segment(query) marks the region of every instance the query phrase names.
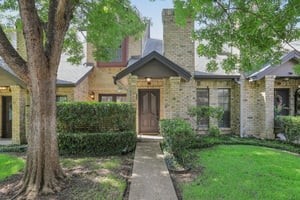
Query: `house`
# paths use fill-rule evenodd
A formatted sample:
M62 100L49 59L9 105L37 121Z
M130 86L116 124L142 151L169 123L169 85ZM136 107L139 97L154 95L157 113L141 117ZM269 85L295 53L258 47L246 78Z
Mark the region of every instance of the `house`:
M26 86L4 62L0 59L0 128L0 138L11 138L13 143L18 144L26 142L26 135L28 128L28 124L30 103L29 95ZM57 101L86 101L90 99L86 92L88 88L88 77L92 70L93 66L78 66L60 65L58 70L57 85Z
M144 35L141 39L127 38L123 41L112 60L108 62L100 62L93 59L92 55L93 47L87 43L87 51L86 66L71 66L65 63L61 63L58 73L57 84L57 100L72 101L130 102L136 109L137 134L159 134L159 119L181 117L192 122L199 132L206 132L210 126L219 126L223 133L234 133L242 136L253 135L265 138L274 138L274 110L284 115L294 115L300 113L300 92L298 88L300 84L299 76L295 74L293 68L299 61L299 51L293 51L282 57L281 63L275 66L267 65L260 70L247 76L243 76L239 74L209 73L205 71L205 61L196 57L194 43L191 39L191 33L194 27L194 23L190 21L185 27L180 27L175 24L173 9L164 9L162 13L163 19L163 40L154 39L150 37L149 26L145 31ZM1 113L0 117L1 137L12 137L13 143L19 143L25 141L26 125L26 115L28 108L28 96L24 85L5 63L0 64L0 91ZM223 107L224 113L221 122L211 119L198 122L192 121L187 114L188 108L197 105ZM13 131L8 131L11 126Z

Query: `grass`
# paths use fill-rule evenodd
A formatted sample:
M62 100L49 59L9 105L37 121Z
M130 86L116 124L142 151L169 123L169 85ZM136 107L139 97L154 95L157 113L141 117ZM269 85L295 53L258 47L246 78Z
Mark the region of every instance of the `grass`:
M203 199L208 200L221 199L225 200L238 199L262 199L266 200L270 199L274 200L279 199L300 199L300 156L278 150L261 147L246 145L221 145L216 147L200 150L195 150L199 160L196 162L203 167L203 171L201 175L196 178L193 182L182 185L183 199Z
M0 181L1 181L10 176L17 173L22 169L24 168L24 160L21 159L13 156L2 154L0 154Z

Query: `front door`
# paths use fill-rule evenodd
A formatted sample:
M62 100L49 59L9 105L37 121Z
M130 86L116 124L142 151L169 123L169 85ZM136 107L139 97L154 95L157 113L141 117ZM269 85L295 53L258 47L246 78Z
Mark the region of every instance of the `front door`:
M11 138L12 136L12 97L10 96L2 96L2 137L5 138Z
M159 106L160 100L159 96L160 92L159 89L149 89L145 90L139 90L139 132L142 133L147 133L149 134L154 133L158 133L159 131Z

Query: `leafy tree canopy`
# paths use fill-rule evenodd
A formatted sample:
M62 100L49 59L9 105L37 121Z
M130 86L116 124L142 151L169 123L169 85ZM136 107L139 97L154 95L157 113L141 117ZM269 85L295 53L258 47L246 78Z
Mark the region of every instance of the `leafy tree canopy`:
M64 51L69 55L68 62L79 64L83 57L83 45L78 36L81 31L87 42L92 43L95 50L94 55L96 60L109 60L112 56L113 49L117 49L125 37L130 36L139 36L145 28L145 21L141 17L136 8L131 5L129 0L73 0L76 4L77 8L76 8L69 28L64 41ZM20 17L18 10L18 1L14 0L0 0L0 9L1 25L7 31L14 31L16 27L16 23ZM43 24L45 34L47 34L47 28L49 8L49 0L36 0L36 5L41 23ZM47 44L46 37L45 38L45 45Z
M219 69L215 59L218 55L226 55L226 59L222 61L221 66L227 73L236 70L243 72L248 72L259 68L269 61L278 62L279 57L283 55L283 45L286 44L293 48L291 42L300 38L300 28L299 24L300 18L300 0L204 0L174 0L177 21L181 24L185 23L187 19L192 18L197 22L197 29L194 33L193 38L199 41L197 52L200 56L206 56L211 60L207 65L208 71L214 71Z

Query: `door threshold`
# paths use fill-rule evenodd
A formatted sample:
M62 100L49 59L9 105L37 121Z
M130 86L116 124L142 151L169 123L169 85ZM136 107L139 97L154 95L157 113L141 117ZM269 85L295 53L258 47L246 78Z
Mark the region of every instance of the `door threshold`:
M141 134L137 135L137 138L140 140L145 141L149 141L147 140L152 141L160 141L164 138L162 136L157 134L158 135L139 135Z

